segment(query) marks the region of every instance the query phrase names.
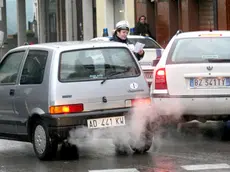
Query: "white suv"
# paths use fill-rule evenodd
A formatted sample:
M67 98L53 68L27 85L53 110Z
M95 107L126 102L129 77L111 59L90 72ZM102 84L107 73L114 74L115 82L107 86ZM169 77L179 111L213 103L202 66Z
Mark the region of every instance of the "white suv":
M176 35L172 38L164 51L160 60L154 71L154 77L151 89L151 95L156 106L167 108L174 106L174 109L180 108L182 116L185 121L197 120L205 122L207 120L221 120L226 121L230 119L230 45L230 31L209 31L187 32L178 31Z

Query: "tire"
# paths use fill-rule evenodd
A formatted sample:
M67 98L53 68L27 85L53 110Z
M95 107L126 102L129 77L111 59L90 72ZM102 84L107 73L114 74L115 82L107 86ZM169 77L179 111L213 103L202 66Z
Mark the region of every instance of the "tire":
M227 122L224 122L224 123L221 129L221 140L224 141L229 141L230 139L229 133L230 133L229 127L227 126Z
M126 142L122 136L115 136L117 137L113 138L113 143L115 147L115 153L118 155L128 155L130 152L131 151L128 143L126 143Z
M141 154L145 153L150 150L151 147L153 143L153 133L149 127L151 126L146 126L146 129L142 134L138 140L132 140L131 138L130 142L130 145L131 149L135 152L133 153ZM134 137L130 137L132 138Z
M53 158L56 154L58 147L58 143L49 136L48 128L47 127L41 119L34 124L32 135L32 140L34 151L39 160L49 160Z
M142 154L143 154L150 150L150 149L152 145L152 140L147 140L141 145L143 146L139 146L139 144L130 144L131 149L135 152L133 153ZM140 142L142 142L141 140Z
M66 160L72 160L79 159L79 151L77 146L75 145L73 145L67 142L63 142L61 146L60 154L61 158L61 159Z
M147 152L151 147L153 142L152 141L152 136L151 138L145 137L144 141L142 138L140 141L136 141L130 139L128 144L127 142L127 144L122 142L123 141L118 142L114 142L115 150L116 154L121 155L127 155L132 152L132 150L136 153L142 154L143 153ZM139 143L141 142L142 143L140 147Z
M130 147L124 144L114 144L115 146L115 151L117 155L128 155L130 151Z

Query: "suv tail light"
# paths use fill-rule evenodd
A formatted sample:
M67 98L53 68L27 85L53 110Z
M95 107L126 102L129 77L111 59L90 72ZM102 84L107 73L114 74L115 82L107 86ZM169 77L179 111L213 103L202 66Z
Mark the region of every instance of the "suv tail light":
M166 74L165 68L161 68L156 71L155 80L155 89L167 89L167 85Z

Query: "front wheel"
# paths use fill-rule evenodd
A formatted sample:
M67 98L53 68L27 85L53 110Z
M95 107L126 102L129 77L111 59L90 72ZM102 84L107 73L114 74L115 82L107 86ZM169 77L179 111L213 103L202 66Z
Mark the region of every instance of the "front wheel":
M33 141L32 139L33 146L35 153L40 160L48 160L52 158L56 154L58 146L58 144L54 139L53 141L49 135L47 126L41 121L43 120L38 120L34 126L33 131Z

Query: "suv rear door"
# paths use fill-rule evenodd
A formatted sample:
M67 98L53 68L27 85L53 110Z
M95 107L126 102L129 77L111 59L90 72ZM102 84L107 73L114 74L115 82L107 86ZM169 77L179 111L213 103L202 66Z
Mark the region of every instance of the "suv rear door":
M213 36L215 37L202 37L178 39L175 40L168 55L168 58L166 64L166 74L168 87L168 91L170 95L177 95L181 96L192 95L219 95L219 96L228 94L230 95L230 55L229 42L230 44L230 37Z

